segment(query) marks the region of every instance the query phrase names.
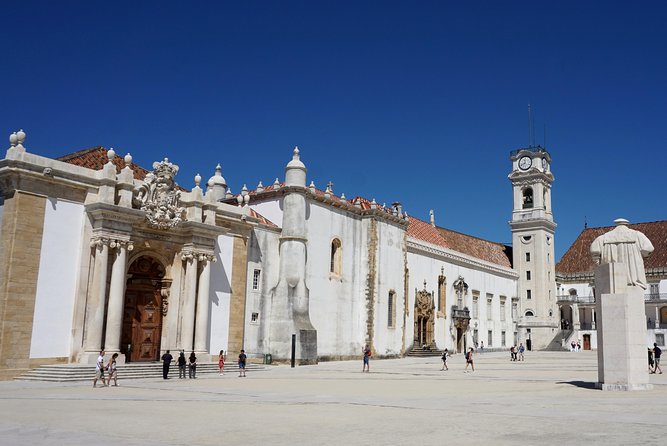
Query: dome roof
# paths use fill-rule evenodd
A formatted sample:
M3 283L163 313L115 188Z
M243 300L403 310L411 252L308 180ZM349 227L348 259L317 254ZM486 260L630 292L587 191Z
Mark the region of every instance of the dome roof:
M299 151L298 147L295 147L293 157L293 159L287 164L286 169L291 169L295 168L300 169L305 169L305 165L304 164L300 159Z
M221 166L219 163L216 167L214 176L213 176L207 181L208 186L212 187L218 185L226 187L227 186L226 181L222 176L221 173Z

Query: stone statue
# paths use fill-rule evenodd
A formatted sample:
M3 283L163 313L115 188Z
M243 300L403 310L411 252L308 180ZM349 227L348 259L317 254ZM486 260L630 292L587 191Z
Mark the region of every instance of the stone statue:
M624 264L627 272L627 285L632 286L637 286L643 289L647 289L647 283L644 266L643 258L648 256L654 249L650 240L642 233L628 227L629 221L624 219L618 219L613 222L618 226L612 230L596 238L591 245L590 251L595 261L599 264L620 263Z

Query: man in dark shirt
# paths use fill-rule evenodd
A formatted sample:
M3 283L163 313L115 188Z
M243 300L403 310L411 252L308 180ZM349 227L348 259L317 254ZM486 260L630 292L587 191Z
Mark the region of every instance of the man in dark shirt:
M659 374L662 374L662 371L660 365L661 350L657 345L657 343L654 343L654 347L653 351L654 355L654 361L655 365L654 369L652 373L656 373L659 369Z
M246 361L247 357L244 350L241 350L238 359L239 373L239 377L245 377L246 375Z
M167 350L165 354L161 358L163 362L163 379L168 379L168 375L170 364L174 357L170 354L170 350Z

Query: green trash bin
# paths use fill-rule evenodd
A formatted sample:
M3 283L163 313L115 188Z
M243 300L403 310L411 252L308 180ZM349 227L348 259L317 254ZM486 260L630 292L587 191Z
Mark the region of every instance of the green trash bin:
M265 354L264 357L264 364L268 365L272 364L272 355L270 354Z

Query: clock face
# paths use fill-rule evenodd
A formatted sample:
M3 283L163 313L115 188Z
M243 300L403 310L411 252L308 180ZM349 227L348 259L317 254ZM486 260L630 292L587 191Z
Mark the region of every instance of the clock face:
M518 164L521 170L526 170L531 167L532 161L530 157L526 156L525 156L520 159Z
M542 166L543 170L545 170L546 172L547 166L547 162L545 158L542 158Z

